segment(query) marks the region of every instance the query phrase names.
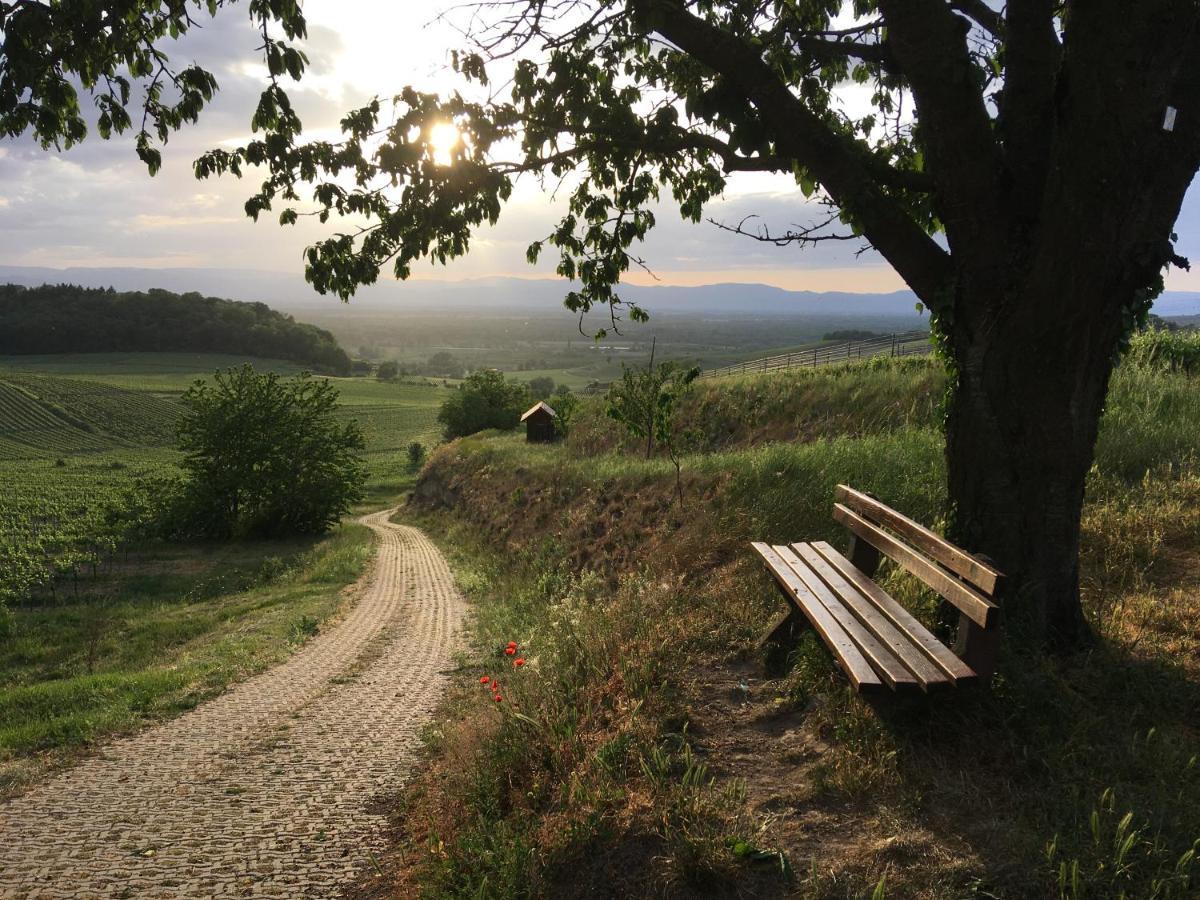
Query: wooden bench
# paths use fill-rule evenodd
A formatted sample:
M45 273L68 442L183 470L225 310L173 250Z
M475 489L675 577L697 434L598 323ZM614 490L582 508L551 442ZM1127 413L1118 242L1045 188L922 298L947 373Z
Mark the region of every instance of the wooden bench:
M832 516L852 533L848 552L845 556L823 541L777 546L755 541L752 548L763 559L789 604L789 610L775 622L763 642L776 641L807 623L820 634L859 693L880 690L885 684L896 691L927 691L989 679L994 671L998 646L1000 610L994 599L1003 575L981 558L967 553L929 530L864 493L839 484ZM961 614L954 653L872 580L883 554L951 602Z

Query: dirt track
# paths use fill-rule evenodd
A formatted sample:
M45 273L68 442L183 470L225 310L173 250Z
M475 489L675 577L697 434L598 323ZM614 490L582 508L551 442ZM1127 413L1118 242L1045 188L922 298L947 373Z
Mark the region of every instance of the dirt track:
M72 897L333 896L381 850L383 818L372 802L403 784L419 743L418 732L441 694L465 609L441 554L419 530L390 524L385 511L361 519L379 536L378 555L359 602L339 625L318 636L286 662L243 683L181 717L106 747L102 753L0 806L0 897Z

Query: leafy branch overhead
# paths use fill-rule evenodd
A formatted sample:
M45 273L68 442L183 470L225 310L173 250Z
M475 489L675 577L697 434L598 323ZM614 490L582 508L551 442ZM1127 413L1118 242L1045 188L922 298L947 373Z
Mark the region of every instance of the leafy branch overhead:
M442 262L467 253L473 228L494 221L523 173L568 185L568 212L552 232L529 246L530 262L551 246L558 254L557 273L580 284L565 301L575 311L620 301L615 286L630 268L647 266L635 248L655 223L654 204L666 194L694 222L736 171L790 172L803 192L836 210L827 227L843 225L882 252L935 314L950 311L951 255L930 236L943 232L952 249L967 229L1002 237L1041 204L1049 165L1046 121L1062 56L1063 13L1057 3L1014 3L1006 20L981 2L856 0L848 26L841 1L813 0L768 3L654 0L547 3L543 0L484 4L492 19L452 55L453 65L480 101L404 90L388 104L379 99L343 117L341 142L301 140L301 124L279 79L302 77L307 59L291 42L305 37L306 25L296 0L251 0L248 11L263 33L261 51L271 78L251 122L259 136L238 150L213 150L196 161L196 175L261 172L266 176L245 207L253 218L272 210L285 225L303 215L348 216L355 224L308 249L307 274L316 289L348 298L387 266L402 279L422 257ZM0 2L5 47L0 69L0 124L9 136L31 131L42 143L71 145L86 133L75 83L94 98L102 136L130 129L131 84L140 87L139 155L156 171L168 133L195 119L218 85L201 67L173 68L161 40L183 35L233 0L185 3L127 2L116 10L77 1L57 4ZM452 121L463 135L450 166L438 161L428 139L433 125ZM847 82L870 90L870 108L854 112L838 99ZM1147 279L1175 255L1167 246L1148 254ZM824 229L800 227L788 233L819 241Z
M177 40L236 0L137 0L100 4L83 0L61 0L51 3L16 0L0 3L0 29L4 37L0 63L0 135L14 137L29 132L45 147L68 148L87 137L87 126L79 91L90 97L96 109L96 129L103 139L136 128L136 151L153 176L161 166L160 145L185 124L195 123L219 87L215 76L198 64L178 66L162 46L165 40ZM267 130L284 135L278 107L289 108L276 79L284 74L300 79L307 61L303 53L288 42L305 38L306 25L297 0L250 0L247 6L262 35L261 53L272 79L255 119ZM274 27L283 31L286 41L271 36Z

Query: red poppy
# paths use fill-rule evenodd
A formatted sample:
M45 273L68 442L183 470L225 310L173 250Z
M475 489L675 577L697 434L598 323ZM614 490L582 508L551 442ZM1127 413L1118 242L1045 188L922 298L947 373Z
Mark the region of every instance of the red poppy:
M498 703L502 702L502 698L501 695L497 694L495 695L494 696L494 701Z
M482 676L479 680L481 684L487 685L491 680L489 676Z
M510 646L505 649L506 655L514 655L516 652L516 646Z
M514 662L514 666L519 667L523 666L525 663L525 658L517 658Z

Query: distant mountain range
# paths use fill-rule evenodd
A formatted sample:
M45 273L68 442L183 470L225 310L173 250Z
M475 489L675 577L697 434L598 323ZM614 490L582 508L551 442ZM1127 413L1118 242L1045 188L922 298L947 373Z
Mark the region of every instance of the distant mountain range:
M79 267L61 269L0 265L0 282L31 286L66 283L89 287L112 287L119 291L159 288L181 293L192 292L238 300L259 301L288 312L334 311L341 304L335 297L317 295L300 275L250 269ZM790 291L768 285L731 283L688 287L660 286L624 286L620 294L643 305L654 314L719 316L742 315L771 316L831 315L870 318L912 318L916 324L915 296L909 291L868 293ZM387 281L362 289L350 303L350 310L437 312L468 310L518 314L558 307L571 284L554 278L493 277L455 281ZM1200 292L1166 292L1155 302L1154 313L1167 317L1200 315Z

